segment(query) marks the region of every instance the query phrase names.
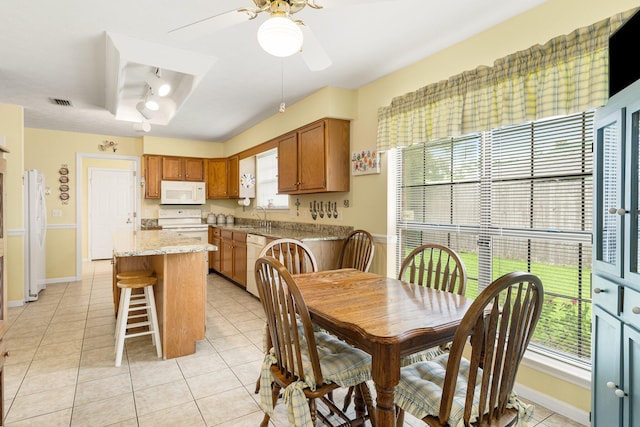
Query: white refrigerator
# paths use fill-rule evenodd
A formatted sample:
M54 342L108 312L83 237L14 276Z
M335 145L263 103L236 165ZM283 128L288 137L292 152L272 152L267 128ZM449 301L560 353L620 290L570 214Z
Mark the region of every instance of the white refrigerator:
M29 170L24 172L25 225L26 229L25 242L25 287L24 291L25 302L37 300L39 292L45 288L46 268L46 226L45 181L44 175L39 170Z

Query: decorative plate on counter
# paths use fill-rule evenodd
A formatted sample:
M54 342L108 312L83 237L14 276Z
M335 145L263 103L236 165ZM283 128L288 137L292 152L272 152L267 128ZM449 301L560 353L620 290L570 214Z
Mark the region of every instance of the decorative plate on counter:
M255 185L255 178L253 174L251 173L243 173L240 178L240 183L242 187L249 189L254 187Z

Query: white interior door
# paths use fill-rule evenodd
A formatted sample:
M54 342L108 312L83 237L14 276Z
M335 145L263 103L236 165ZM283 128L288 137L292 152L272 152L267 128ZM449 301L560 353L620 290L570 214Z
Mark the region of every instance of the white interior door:
M89 168L88 209L88 217L89 221L88 232L89 256L92 260L112 258L113 244L112 233L121 230L133 230L135 225L135 205L134 200L135 194L134 187L135 179L132 171L124 169L113 169Z

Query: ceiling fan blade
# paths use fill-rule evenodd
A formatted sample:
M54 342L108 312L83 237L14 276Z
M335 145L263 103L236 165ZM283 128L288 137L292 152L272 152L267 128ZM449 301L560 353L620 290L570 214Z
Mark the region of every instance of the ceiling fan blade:
M237 9L233 10L205 18L183 26L172 29L168 33L175 39L185 41L191 40L215 33L215 32L249 20L249 16L245 13Z
M301 56L311 71L319 71L327 68L333 63L319 41L307 25L302 24L301 27L304 39L301 51Z
M331 8L338 6L347 6L373 3L392 2L396 0L315 0L315 3L319 6Z

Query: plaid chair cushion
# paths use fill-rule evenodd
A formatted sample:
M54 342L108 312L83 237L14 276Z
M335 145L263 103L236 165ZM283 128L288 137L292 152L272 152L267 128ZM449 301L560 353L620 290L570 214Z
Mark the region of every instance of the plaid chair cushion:
M371 357L366 353L347 344L331 335L316 331L315 338L322 372L325 382L333 382L343 387L349 387L371 379ZM312 426L308 405L302 389L307 388L315 389L317 383L311 374L311 368L307 358L303 355L303 366L306 376L306 382L297 381L289 385L284 391L284 403L288 405L289 424L297 426ZM272 380L270 366L276 362L275 355L271 352L266 354L262 369L260 393L261 405L264 411L269 415L273 414L270 385Z
M395 403L401 408L420 419L428 415L437 417L439 413L442 391L449 354L448 352L429 361L419 362L401 369L401 378L395 392ZM464 427L464 406L470 366L470 362L462 357L456 385L456 389L448 422L450 427ZM509 407L517 409L519 414L518 425L526 425L533 415L534 406L525 404L518 399L514 392L510 397ZM476 420L479 412L479 389L482 378L482 372L479 373L477 380L471 418L472 422Z
M445 353L439 346L436 346L431 348L406 356L401 359L401 366L403 367L408 366L415 363L425 361L429 361Z
M419 362L401 369L401 378L395 392L395 401L398 406L420 419L428 415L438 416L447 363L449 354L446 353L430 361ZM463 426L464 403L469 369L469 362L462 358L449 423L451 427ZM474 400L473 418L477 417L478 411L478 402ZM480 374L477 381L481 380Z

